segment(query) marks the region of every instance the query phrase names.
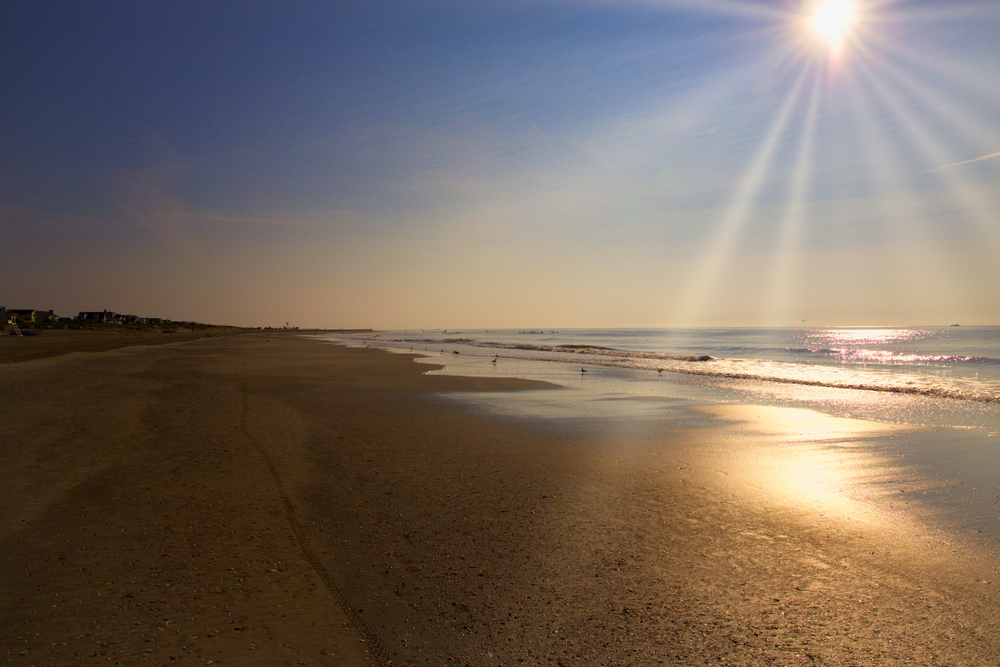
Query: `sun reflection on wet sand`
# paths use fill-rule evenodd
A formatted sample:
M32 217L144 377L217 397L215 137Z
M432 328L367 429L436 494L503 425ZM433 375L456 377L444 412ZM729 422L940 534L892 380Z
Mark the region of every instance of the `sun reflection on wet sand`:
M912 550L927 542L945 544L952 548L993 551L1000 539L1000 519L997 508L1000 489L992 473L1000 460L993 438L981 433L951 429L913 427L837 417L806 409L739 405L704 405L691 410L721 421L723 427L705 441L704 466L725 476L726 483L756 499L762 506L780 505L818 518L825 517L865 527Z
M810 515L865 525L874 530L912 538L949 541L946 531L960 534L974 532L967 516L971 488L955 487L954 479L968 477L968 471L954 470L954 475L941 468L940 453L932 448L949 432L834 416L808 409L730 404L695 404L690 401L596 393L570 389L505 393L449 394L446 399L471 404L492 415L543 420L564 431L599 431L609 451L631 456L636 442L645 442L640 448L722 481L732 493L750 498L763 507L780 505ZM679 431L688 434L677 440Z
M735 484L761 496L761 502L774 502L825 516L865 523L878 530L889 530L899 535L946 540L940 529L946 523L933 521L938 511L931 502L914 505L909 501L916 496L935 492L946 486L946 481L918 475L892 455L893 448L885 446L886 441L913 436L923 429L832 416L806 409L739 405L708 405L692 408L697 412L722 420L729 443L725 451L710 453L711 465L719 468ZM912 495L902 497L903 488Z

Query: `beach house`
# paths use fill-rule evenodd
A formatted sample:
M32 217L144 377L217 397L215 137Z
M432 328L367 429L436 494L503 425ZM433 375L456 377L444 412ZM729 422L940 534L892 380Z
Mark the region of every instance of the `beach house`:
M77 317L77 320L92 322L115 323L121 323L121 316L113 311L89 312L81 311Z

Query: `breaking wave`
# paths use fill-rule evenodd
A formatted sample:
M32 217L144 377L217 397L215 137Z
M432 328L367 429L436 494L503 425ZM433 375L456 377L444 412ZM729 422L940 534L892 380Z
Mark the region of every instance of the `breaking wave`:
M525 344L510 344L483 342L475 342L470 344L476 347L515 350L522 350L536 352L549 352L569 354L580 354L613 357L696 362L711 361L712 357L708 355L678 355L654 352L623 351L610 348L586 345L563 345L545 346Z
M984 387L983 383L952 378L931 378L906 374L882 373L846 368L754 360L722 359L698 355L681 356L650 353L612 351L613 353L588 354L586 359L549 356L536 358L540 361L578 363L582 361L594 365L675 373L719 378L758 381L818 387L886 392L990 403L1000 403L1000 386ZM557 347L551 351L562 351Z

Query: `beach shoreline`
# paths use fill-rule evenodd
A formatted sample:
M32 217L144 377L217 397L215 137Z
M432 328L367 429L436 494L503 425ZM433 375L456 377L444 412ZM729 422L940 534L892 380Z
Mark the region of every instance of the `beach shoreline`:
M805 665L990 664L1000 656L993 630L1000 609L995 554L919 528L919 520L893 504L893 522L844 488L867 473L852 445L883 427L768 410L710 409L698 418L559 420L490 415L445 397L469 392L570 395L530 381L431 375L407 356L326 344L286 332L259 332L155 346L136 346L0 364L5 376L0 427L0 474L10 494L0 508L0 544L3 556L0 663L16 665L85 663L411 665L801 664Z

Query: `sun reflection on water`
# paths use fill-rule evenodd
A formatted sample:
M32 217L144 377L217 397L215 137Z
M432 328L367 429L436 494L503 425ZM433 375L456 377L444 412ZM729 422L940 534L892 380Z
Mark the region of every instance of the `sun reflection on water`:
M910 342L926 338L932 334L926 330L908 329L838 329L835 328L804 332L811 339L832 344L871 345L883 345L901 341Z
M826 329L802 332L803 345L813 353L835 359L845 364L876 365L931 365L942 362L973 361L975 357L926 353L904 348L910 344L931 338L935 333L928 330L910 329Z

